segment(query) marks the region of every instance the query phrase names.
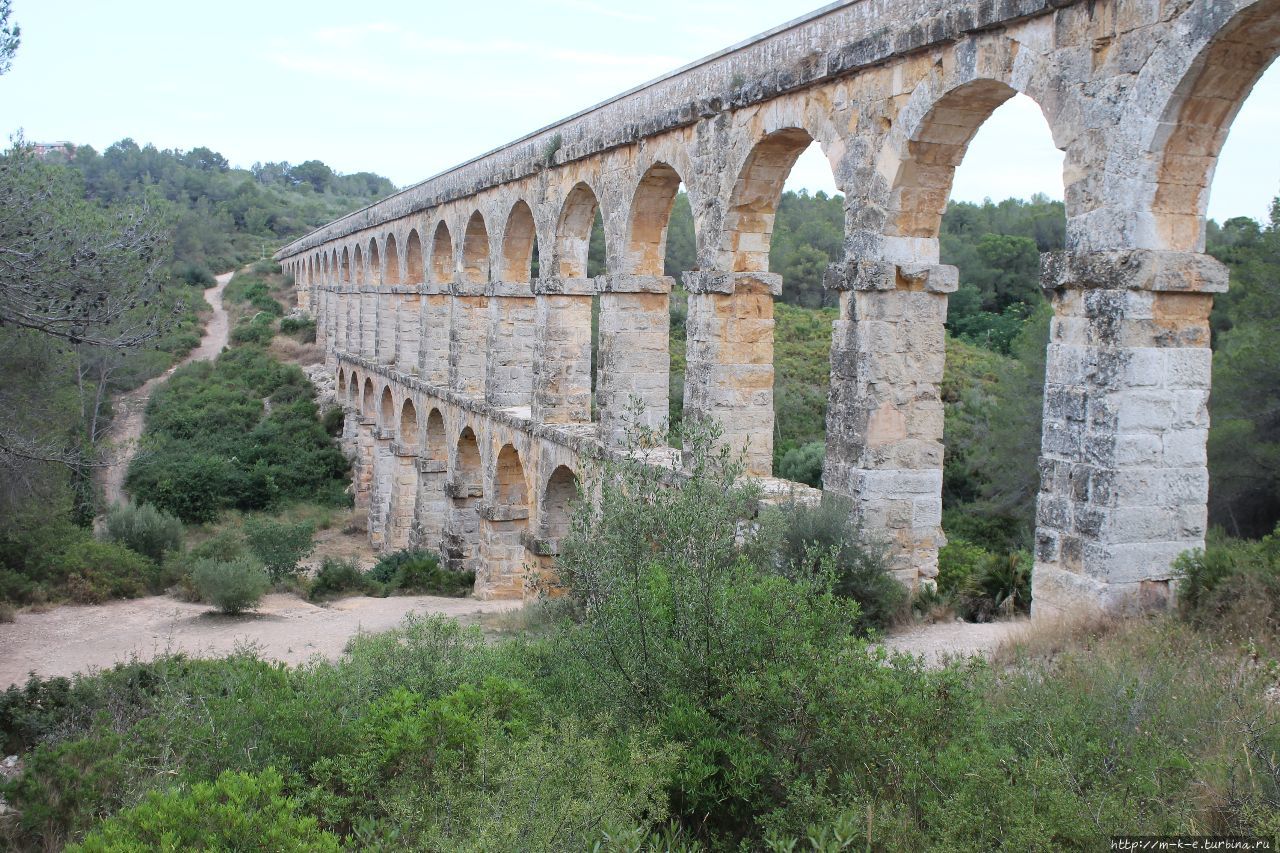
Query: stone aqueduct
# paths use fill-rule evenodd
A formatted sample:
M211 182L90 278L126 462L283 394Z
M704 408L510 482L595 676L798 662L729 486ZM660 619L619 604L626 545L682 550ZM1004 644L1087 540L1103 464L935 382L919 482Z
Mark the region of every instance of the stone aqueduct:
M941 534L943 325L957 270L939 264L938 234L954 171L974 134L995 108L1020 91L1037 101L1065 160L1068 249L1043 258L1043 284L1055 308L1047 364L1033 587L1035 613L1166 601L1173 557L1202 543L1206 525L1210 307L1227 273L1202 251L1208 188L1227 131L1241 103L1280 49L1280 0L856 0L833 5L612 99L320 228L283 248L276 256L295 277L299 306L313 313L348 415L346 439L356 454L358 503L368 507L373 542L438 544L453 561L476 566L480 595L520 595L526 565L553 558L583 459L618 446L629 412L654 426L667 415L669 278L662 276L667 220L679 184L688 191L696 228L697 268L682 275L689 293L685 415L714 417L756 477L770 475L773 412L773 300L787 284L768 271L770 232L783 183L800 151L817 140L846 199L845 257L825 278L841 302L832 342L825 490L849 496L868 529L891 543L898 577L911 584L935 575ZM587 278L587 245L597 210L604 222L607 273ZM592 421L590 323L593 296L599 296L598 420Z

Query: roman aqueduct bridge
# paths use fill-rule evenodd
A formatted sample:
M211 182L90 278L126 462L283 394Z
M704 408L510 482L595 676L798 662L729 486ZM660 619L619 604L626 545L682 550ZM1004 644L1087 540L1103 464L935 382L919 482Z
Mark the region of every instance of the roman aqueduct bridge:
M1243 99L1280 49L1280 0L856 0L833 5L607 101L318 229L283 248L276 256L295 277L299 305L313 314L347 412L347 441L356 452L357 502L368 507L374 543L439 545L453 561L476 567L480 595L520 595L525 565L553 559L584 459L619 445L629 410L651 426L667 417L670 278L662 275L667 219L681 182L689 194L696 231L697 269L682 274L688 300L685 415L714 417L757 477L770 476L773 421L773 300L787 284L768 270L770 234L783 184L798 154L816 139L845 198L845 256L826 275L841 304L832 342L825 490L848 496L869 530L892 544L897 575L912 585L936 574L942 504L944 318L958 273L939 263L938 234L954 171L974 134L995 108L1019 91L1036 100L1065 159L1067 250L1042 259L1043 284L1055 308L1047 364L1033 587L1035 612L1164 601L1174 556L1203 542L1206 525L1210 307L1227 283L1226 269L1202 252L1208 188L1225 135ZM607 274L587 278L588 239L598 210L604 223ZM591 311L599 295L598 417L592 417Z

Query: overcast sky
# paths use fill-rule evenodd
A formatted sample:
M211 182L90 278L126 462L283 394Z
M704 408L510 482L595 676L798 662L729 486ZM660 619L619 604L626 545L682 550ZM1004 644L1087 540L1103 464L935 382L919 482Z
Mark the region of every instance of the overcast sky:
M209 146L243 167L256 161L321 159L341 172L375 170L401 186L416 182L663 73L813 10L822 0L650 0L637 4L600 0L441 2L382 0L376 3L223 0L209 5L161 0L13 0L13 17L24 33L12 70L0 78L0 124L7 133L23 128L29 141L71 140L102 148L124 137L170 149ZM1062 198L1061 161L1035 104L1021 97L1000 108L975 140L958 175L952 197L976 201L1042 193ZM1246 104L1230 136L1213 189L1209 214L1220 220L1242 214L1265 220L1271 199L1280 193L1280 74L1273 68ZM831 190L830 170L814 147L798 165L788 186Z

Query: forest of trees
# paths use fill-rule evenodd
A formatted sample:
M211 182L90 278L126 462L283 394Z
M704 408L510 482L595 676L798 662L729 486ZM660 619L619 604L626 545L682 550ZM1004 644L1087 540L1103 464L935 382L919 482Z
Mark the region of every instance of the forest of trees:
M70 157L55 154L40 158L20 139L0 159L0 244L9 250L0 270L0 368L8 379L0 389L0 599L8 569L30 551L43 530L60 531L52 538L67 542L69 526L84 528L101 509L94 491L94 473L103 461L113 396L159 374L198 343L205 306L201 290L213 284L213 276L271 252L286 240L395 190L388 180L371 174L338 175L321 162L257 164L250 170L232 168L223 156L204 147L187 152L159 149L124 140L100 153L80 145Z

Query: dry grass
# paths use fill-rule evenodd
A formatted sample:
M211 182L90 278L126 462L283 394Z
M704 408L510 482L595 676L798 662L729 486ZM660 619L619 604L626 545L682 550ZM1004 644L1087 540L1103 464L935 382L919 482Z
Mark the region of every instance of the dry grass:
M1119 617L1102 612L1057 618L1037 618L1029 622L996 649L992 657L993 664L999 668L1029 661L1052 661L1068 651L1089 651L1101 641L1114 634L1125 623Z
M15 622L17 610L13 605L6 602L0 601L0 624L7 623Z
M277 334L272 341L269 347L269 352L280 361L305 367L323 362L324 356L323 350L314 343L304 343L289 335Z

